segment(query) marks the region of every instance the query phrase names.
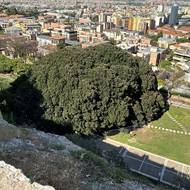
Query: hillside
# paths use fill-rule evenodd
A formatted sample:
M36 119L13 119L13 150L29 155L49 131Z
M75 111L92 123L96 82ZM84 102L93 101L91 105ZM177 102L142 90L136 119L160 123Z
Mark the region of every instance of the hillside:
M149 181L142 179L136 175L136 177L131 174L125 174L120 170L114 167L105 160L81 148L73 143L63 136L59 136L38 131L34 129L20 128L13 126L2 120L0 122L0 159L13 166L6 165L4 162L0 162L0 176L4 175L0 181L0 190L12 190L20 184L19 176L25 180L21 182L27 185L26 186L25 190L31 190L31 184L33 183L34 188L32 190L41 190L52 189L49 187L41 187L32 182L38 182L38 183L45 185L49 185L53 187L57 190L90 190L94 188L99 190L107 188L115 190L117 189L126 190L132 190L136 189L140 190L144 189L149 190L161 190L162 187L154 185ZM22 171L31 181L24 177L21 171L15 169L14 167L22 170Z

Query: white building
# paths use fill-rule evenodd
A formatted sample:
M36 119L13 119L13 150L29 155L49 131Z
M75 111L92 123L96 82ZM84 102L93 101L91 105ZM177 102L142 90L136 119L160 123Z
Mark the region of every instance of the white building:
M44 35L41 35L37 36L38 47L39 46L54 45L56 45L60 44L65 43L65 39L64 37L54 36L52 37Z

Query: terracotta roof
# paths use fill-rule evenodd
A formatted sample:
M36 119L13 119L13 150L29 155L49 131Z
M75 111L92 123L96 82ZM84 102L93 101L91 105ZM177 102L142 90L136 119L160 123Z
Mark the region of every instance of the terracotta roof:
M176 29L167 25L166 26L160 27L154 30L149 30L149 32L158 32L156 33L161 32L164 34L169 35L170 35L178 37L183 37L186 35L180 31L176 30L174 30Z
M177 43L179 44L175 44L171 45L171 47L178 48L182 47L186 47L190 48L190 43Z
M185 33L190 33L190 26L182 26L177 29L177 30L182 32Z
M189 47L190 49L190 43L186 42L188 43L180 43L179 46L182 47Z
M8 14L2 13L0 13L0 17L6 17L7 15Z

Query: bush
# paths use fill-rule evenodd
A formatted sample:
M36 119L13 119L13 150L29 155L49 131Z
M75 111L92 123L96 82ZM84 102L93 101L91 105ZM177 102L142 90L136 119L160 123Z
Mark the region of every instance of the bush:
M189 42L189 39L185 38L179 38L175 41L179 43L184 43Z
M88 167L89 173L91 173L93 175L95 169L97 174L98 172L99 176L97 176L97 179L100 179L102 175L102 181L107 178L110 178L116 182L120 183L124 181L126 178L127 177L124 170L120 169L121 168L114 167L111 165L104 159L100 157L89 151L83 150L81 151L76 151L72 153L72 156L77 159L78 159L81 161L86 163Z
M66 137L73 142L73 143L78 145L83 148L92 152L97 155L102 156L102 152L97 146L97 138L96 140L94 136L94 138L92 137L86 137L75 134L67 134Z
M9 73L13 71L14 65L13 61L9 59L2 55L0 55L0 73Z
M23 61L19 59L13 59L13 60L8 58L3 55L0 55L0 73L15 73L19 74L25 71L29 66L23 63Z
M171 71L171 68L170 68L172 64L171 65L171 61L166 60L162 60L164 61L161 61L159 67L165 69L170 69Z

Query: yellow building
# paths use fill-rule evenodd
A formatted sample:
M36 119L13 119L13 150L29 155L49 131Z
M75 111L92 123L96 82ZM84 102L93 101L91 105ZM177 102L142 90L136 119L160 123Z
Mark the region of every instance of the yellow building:
M128 30L133 30L133 17L130 17L128 20L128 25L127 26Z
M122 21L121 17L120 17L116 15L117 16L113 16L113 24L117 27L123 26L122 25Z
M130 17L129 19L128 17L127 26L128 30L137 31L142 31L144 30L144 26L147 25L150 29L154 28L154 24L153 20L149 18L139 17Z

